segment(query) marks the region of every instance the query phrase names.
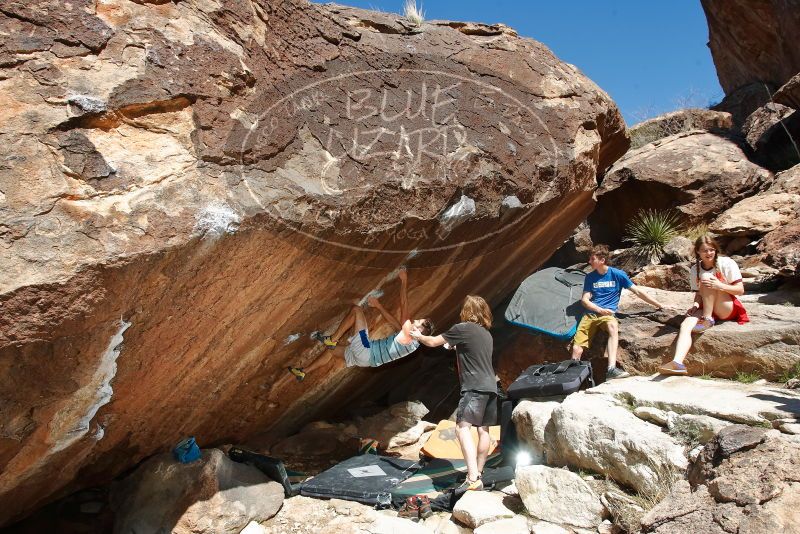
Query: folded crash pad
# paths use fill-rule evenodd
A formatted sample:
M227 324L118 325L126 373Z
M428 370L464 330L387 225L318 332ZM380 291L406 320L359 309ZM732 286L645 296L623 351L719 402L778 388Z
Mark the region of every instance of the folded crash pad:
M420 467L418 462L369 454L364 454L345 460L301 484L300 495L312 497L335 498L360 502L365 504L388 506L391 502L391 492L401 482L407 479Z
M583 284L586 274L580 270L551 267L536 272L524 280L515 293L506 309L505 318L509 323L561 339L572 339L577 328L577 322L585 311L580 302L582 296Z
M433 458L454 459L463 460L463 456L456 435L456 423L448 420L441 420L421 450L424 455ZM500 425L489 427L489 431L491 439L489 454L492 454L497 448L500 437ZM477 429L473 427L471 431L476 444L478 438Z

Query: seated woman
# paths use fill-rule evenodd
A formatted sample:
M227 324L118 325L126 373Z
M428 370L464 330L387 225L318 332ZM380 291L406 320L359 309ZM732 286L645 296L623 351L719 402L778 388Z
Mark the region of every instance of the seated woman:
M750 321L742 304L736 297L744 293L741 273L736 263L730 258L720 255L720 247L710 235L704 235L696 240L694 246L696 262L690 271L690 288L696 292L693 305L686 313L687 317L682 322L676 344L673 360L659 368L659 373L669 375L686 375L687 371L683 362L692 345L692 333L702 332L715 325L717 321L735 321L741 324Z

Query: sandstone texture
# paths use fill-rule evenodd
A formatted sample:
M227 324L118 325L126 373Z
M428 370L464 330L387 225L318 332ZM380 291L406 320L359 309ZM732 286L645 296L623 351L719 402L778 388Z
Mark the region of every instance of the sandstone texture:
M114 533L154 532L173 532L177 534L238 534L252 521L265 521L276 514L284 501L284 490L280 484L271 480L254 467L234 462L218 449L204 450L201 459L188 464L180 464L169 454L156 455L146 462L113 489L112 500L116 513Z
M516 472L516 483L526 509L531 516L544 521L582 528L593 529L600 524L604 510L599 498L584 480L578 475L570 471L543 466L519 467Z
M684 224L693 224L711 220L739 201L767 188L773 180L772 173L749 161L740 147L732 141L707 132L698 130L670 136L628 153L608 170L597 193L599 203L589 218L592 242L621 246L626 226L640 209L677 210Z
M631 148L635 149L643 146L648 143L673 135L691 130L703 130L715 133L726 134L733 130L733 121L730 113L698 108L687 108L664 114L644 121L632 126L629 130L631 137Z
M800 114L790 107L774 102L770 102L757 109L747 118L742 126L742 131L745 136L745 140L752 150L752 159L770 170L775 171L785 170L800 162L800 150L797 141L800 137Z
M737 425L722 430L713 441L708 443L693 467L692 487L688 482L680 481L670 495L643 518L643 532L667 533L700 531L704 532L753 534L767 532L794 532L800 530L800 485L797 474L800 463L800 444L787 440L780 436L770 436L762 431L756 437L754 429ZM739 439L737 434L743 434L745 439Z
M794 0L700 0L707 18L709 30L709 44L719 80L726 94L748 84L756 82L767 83L779 87L800 71L800 51L795 44L800 41L800 3Z
M0 422L0 525L82 485L102 483L190 433L202 443L237 442L256 432L288 433L344 404L357 386L382 375L365 370L345 370L334 360L301 383L287 377L286 366L308 366L323 350L308 336L315 330L330 330L347 310L347 302L384 290L388 308L397 305L391 273L401 264L409 265L414 309L447 324L467 290L496 303L562 243L592 208L597 175L625 152L629 143L621 113L601 89L538 42L517 37L508 27L438 21L415 26L399 16L292 0L244 2L106 2L5 1L0 16L4 38L0 52L0 168L0 311ZM374 333L388 333L388 326L370 318ZM412 363L391 369L396 376L413 371Z
M773 97L773 100L778 103L791 107L795 109L800 109L800 73L797 73L781 87L776 92Z

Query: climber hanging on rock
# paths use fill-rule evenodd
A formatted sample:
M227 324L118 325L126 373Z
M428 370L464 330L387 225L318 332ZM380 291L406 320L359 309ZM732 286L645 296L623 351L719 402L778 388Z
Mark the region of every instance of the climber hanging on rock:
M399 316L392 315L375 296L368 298L367 303L370 307L375 308L395 330L391 335L378 339L370 339L368 326L364 311L359 302L354 302L349 313L342 321L335 332L329 336L318 335L314 337L332 352L321 356L305 369L290 367L289 371L301 381L308 373L327 364L333 356L343 357L346 366L376 367L412 354L419 346L419 342L413 339L410 333L415 329L429 336L433 331L433 322L427 318L411 320L409 311L407 290L408 282L406 269L402 269L397 273L400 284L400 305ZM344 341L343 338L348 332L353 332Z

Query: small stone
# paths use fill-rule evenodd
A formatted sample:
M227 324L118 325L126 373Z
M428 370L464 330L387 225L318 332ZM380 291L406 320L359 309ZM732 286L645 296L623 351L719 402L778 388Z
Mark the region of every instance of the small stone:
M240 534L265 534L266 530L264 526L255 521L251 521L241 532Z
M780 430L785 433L795 435L800 435L800 423L785 423L780 426Z
M494 492L476 491L468 491L457 503L453 510L453 517L462 523L474 529L484 524L502 519L514 517L515 514L503 504L503 494Z
M603 520L603 522L598 526L597 531L600 534L612 534L614 529L613 528L613 524L608 520Z
M528 466L518 468L516 472L516 483L525 507L530 515L544 521L557 522L576 527L594 529L601 520L604 507L595 493L579 475L563 469L556 469L544 466Z
M664 411L657 408L646 406L641 406L634 409L634 414L641 419L663 426L667 426L667 413Z

